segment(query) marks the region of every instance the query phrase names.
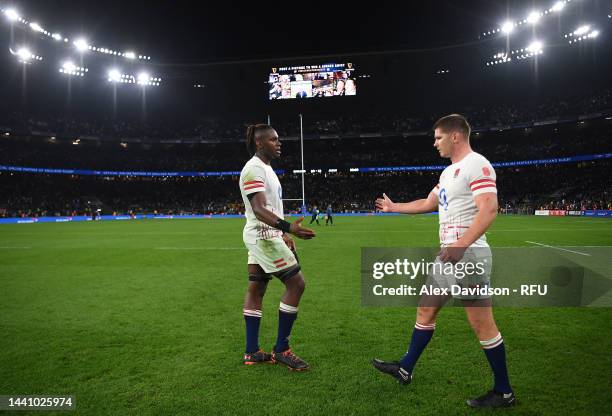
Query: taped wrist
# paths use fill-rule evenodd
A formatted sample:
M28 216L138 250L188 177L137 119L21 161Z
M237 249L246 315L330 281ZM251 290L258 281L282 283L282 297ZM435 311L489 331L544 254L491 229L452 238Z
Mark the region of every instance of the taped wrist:
M278 219L278 220L275 227L276 228L286 233L288 233L290 230L290 223L282 219Z

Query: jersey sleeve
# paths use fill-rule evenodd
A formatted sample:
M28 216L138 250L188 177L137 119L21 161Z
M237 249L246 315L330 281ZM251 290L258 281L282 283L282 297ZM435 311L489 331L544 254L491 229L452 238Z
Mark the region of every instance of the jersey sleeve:
M265 191L265 181L266 177L265 172L263 168L259 166L250 166L244 173L243 177L241 178L241 182L240 186L244 194L248 196L248 195L256 193Z
M497 193L496 182L496 174L491 164L485 158L479 158L471 164L468 170L468 175L469 185L473 195L474 196L486 193Z
M431 191L430 193L433 193L437 196L435 197L439 197L440 186L438 183Z

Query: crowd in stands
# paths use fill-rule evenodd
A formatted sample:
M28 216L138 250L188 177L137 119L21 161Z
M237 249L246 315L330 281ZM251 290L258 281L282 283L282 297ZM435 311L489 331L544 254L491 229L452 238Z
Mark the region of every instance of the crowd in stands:
M240 171L248 157L243 141L244 126L227 120L210 120L202 122L194 129L188 122L170 128L161 124L141 124L104 120L92 122L58 118L44 121L9 113L0 113L0 165L64 169L173 172ZM346 115L342 117L316 119L308 124L307 132L331 136L355 132L354 137L326 137L310 140L304 145L305 183L308 206L326 207L330 203L335 212L373 211L373 200L383 192L398 200L408 200L426 196L437 181L440 170L375 173L348 172L352 167L447 165L448 161L440 158L434 148L431 135L383 134L379 137L358 137L369 133L430 129L434 117L410 117L394 115ZM237 176L202 177L155 177L55 175L0 171L0 217L18 217L90 214L99 209L106 214L150 213L171 214L239 214L244 210L238 189ZM540 209L586 210L612 208L612 188L609 158L596 161L498 168L499 207L506 212ZM473 133L472 147L493 162L554 158L590 154L612 153L610 116L594 119ZM468 108L465 112L473 125L503 125L515 122L591 112L612 107L611 90L603 90L584 99L569 100L522 106L501 105L479 110ZM283 141L283 156L272 166L286 172L281 178L285 198L296 199L301 197L301 176L291 173L301 167L300 142L290 138ZM233 140L217 143L149 143L129 141L128 137L184 137L191 134L198 136L221 135ZM296 124L279 123L280 138L296 134ZM98 137L123 138L123 140L101 140L84 137L84 133ZM287 202L287 210L299 210L301 202ZM52 138L47 133L31 134L44 131L58 135ZM311 173L310 169L321 169L320 173ZM338 173L329 173L327 169L338 169Z
M242 214L244 210L238 186L238 176L202 177L151 177L147 178L57 175L0 172L0 217L20 217L89 215L99 208L103 214L157 213L162 214ZM602 161L504 168L498 168L498 194L501 211L531 213L536 209L612 209L612 180L609 174L612 164L607 160ZM334 212L373 212L374 200L385 192L395 201L406 201L425 197L438 182L439 171L410 171L377 173L332 173L310 174L305 176L306 199L309 206L325 207L331 203ZM301 198L301 174L285 174L280 177L285 199ZM285 204L287 211L300 211L301 201L289 201Z
M459 112L465 115L474 127L508 126L515 123L525 123L587 114L612 109L612 89L604 89L573 96L566 95L563 99L553 98L536 103L500 104L484 106L439 109L437 114L410 114L404 111L342 115L318 114L307 115L304 125L304 135L316 137L332 135L347 137L367 134L396 135L409 132L429 130L438 116L452 112ZM53 116L49 113L40 116L2 110L0 114L0 127L17 134L38 134L72 138L87 137L122 140L129 139L151 140L190 139L207 139L221 141L238 141L242 139L247 125L257 121L252 119L205 117L194 120L150 120L142 122L105 118L93 118ZM281 117L272 122L282 137L297 137L300 133L299 123L295 117L288 119Z
M205 144L174 144L110 143L82 140L77 144L70 140L0 136L0 165L45 168L97 170L176 172L239 171L249 157L243 142ZM574 123L473 134L472 143L474 149L488 157L492 162L563 157L568 156L612 152L612 142L609 138L612 126L609 120L601 119ZM356 167L440 165L448 162L439 157L433 146L432 136L406 137L390 137L313 140L307 142L304 147L304 161L306 169L346 169ZM298 141L285 140L282 144L282 158L273 165L277 168L291 171L301 168L300 145Z

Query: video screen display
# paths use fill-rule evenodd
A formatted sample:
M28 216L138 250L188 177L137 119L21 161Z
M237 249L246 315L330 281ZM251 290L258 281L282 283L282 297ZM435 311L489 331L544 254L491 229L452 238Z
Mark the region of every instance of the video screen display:
M351 96L356 95L357 90L355 73L355 69L352 63L346 63L342 64L329 64L287 67L273 68L269 76L269 99L273 100L320 97Z

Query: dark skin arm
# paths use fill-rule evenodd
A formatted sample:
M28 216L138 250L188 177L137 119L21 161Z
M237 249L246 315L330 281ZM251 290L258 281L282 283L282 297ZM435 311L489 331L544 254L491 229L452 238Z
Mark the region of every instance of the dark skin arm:
M258 220L276 229L276 227L279 217L265 207L267 202L264 192L257 192L257 193L249 195L249 199L254 213ZM304 219L303 217L291 224L289 233L301 239L310 239L315 237L315 232L307 228L301 226L301 224ZM286 243L291 249L291 245L286 239L290 240L293 245L294 243L287 235L287 238L284 237Z

